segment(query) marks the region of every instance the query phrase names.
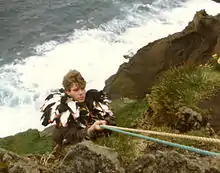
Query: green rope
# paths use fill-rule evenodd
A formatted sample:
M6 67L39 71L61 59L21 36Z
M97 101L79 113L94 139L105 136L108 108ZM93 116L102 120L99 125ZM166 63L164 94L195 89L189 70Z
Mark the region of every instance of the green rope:
M205 150L201 150L201 149L188 146L183 145L176 143L170 142L163 140L162 140L155 138L149 137L139 134L129 132L121 130L115 128L109 127L102 125L100 125L100 127L106 129L117 132L132 136L140 138L147 140L156 142L164 144L170 146L179 148L190 151L198 153L204 155L212 156L216 156L220 154L220 153L212 152Z

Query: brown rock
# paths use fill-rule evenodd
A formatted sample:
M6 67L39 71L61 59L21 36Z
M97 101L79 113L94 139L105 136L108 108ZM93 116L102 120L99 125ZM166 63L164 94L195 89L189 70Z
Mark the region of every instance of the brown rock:
M0 172L9 173L51 173L51 170L36 163L35 163L28 158L24 157L10 151L0 148Z
M145 97L145 94L148 93L150 88L155 81L159 73L173 66L178 66L182 64L186 61L191 61L195 63L206 62L210 57L214 53L220 53L220 15L214 16L209 15L204 11L206 10L202 10L198 12L197 11L193 19L183 31L155 41L149 44L138 50L136 54L130 59L128 63L124 63L119 67L118 72L106 80L106 84L104 89L112 99L123 97L133 98L140 97L140 98Z
M112 150L112 149L96 145L89 141L83 141L83 142L71 147L69 151L64 158L60 163L60 166L58 170L57 168L57 173L64 172L88 173L124 173L124 168L121 167L118 158L118 154Z
M127 172L128 173L169 173L173 172L184 173L202 173L206 172L213 173L220 173L219 168L219 158L211 157L203 157L205 158L199 157L195 157L188 155L182 155L175 151L170 151L164 152L160 151L156 151L156 153L154 154L150 154L148 153L146 154L128 167Z
M219 107L220 99L220 90L217 94L209 99L202 101L199 106L203 109L205 109L209 111L209 121L211 125L211 127L216 131L214 132L219 133L220 131L220 105Z

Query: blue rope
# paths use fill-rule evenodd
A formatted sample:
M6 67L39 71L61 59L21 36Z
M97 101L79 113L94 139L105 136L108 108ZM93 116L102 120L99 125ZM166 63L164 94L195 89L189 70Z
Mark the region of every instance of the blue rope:
M216 156L220 154L220 153L212 152L205 150L201 150L201 149L188 146L182 145L177 143L169 142L167 141L154 138L145 136L140 134L133 133L122 130L116 129L117 128L108 127L101 125L100 126L100 127L106 129L117 132L132 136L140 138L147 140L156 142L164 144L170 146L179 148L190 151L198 153L204 155L212 156Z

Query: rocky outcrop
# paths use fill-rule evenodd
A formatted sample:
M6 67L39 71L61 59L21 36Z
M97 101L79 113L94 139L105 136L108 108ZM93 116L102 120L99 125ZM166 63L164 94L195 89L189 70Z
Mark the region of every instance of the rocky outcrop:
M96 145L91 142L87 141L85 141L72 147L71 147L65 156L60 163L60 167L58 168L57 173L65 172L76 173L123 173L125 172L123 168L121 167L117 157L118 157L117 153L112 150L108 148Z
M136 54L131 58L128 63L125 63L120 66L117 73L113 75L108 79L106 81L104 89L112 99L123 97L133 98L140 97L144 97L146 93L148 93L150 88L155 81L158 74L172 66L178 66L182 64L186 61L190 61L194 63L199 63L206 62L210 57L214 53L220 54L220 35L219 31L220 27L220 15L214 16L209 15L203 10L196 13L193 19L183 31L168 36L168 37L157 40L153 42L138 50Z
M197 155L193 155L192 153L183 155L175 151L152 151L150 154L149 152L145 154L132 163L130 163L128 167L124 168L120 165L118 158L118 154L114 151L112 149L96 145L88 141L83 142L76 145L68 147L62 155L62 157L51 156L47 158L47 162L46 164L41 161L44 160L37 155L20 156L12 152L2 149L0 149L0 173L168 173L172 172L185 173L195 173L193 172L202 173L208 172L211 173L220 173L220 157L200 157Z
M220 99L220 91L216 93L212 98L208 99L205 100L200 103L199 107L201 107L203 109L207 110L208 112L209 121L212 127L215 131L215 133L220 134L220 124L219 126L220 118L220 105L219 107Z
M186 156L182 155L175 151L164 152L158 151L154 154L146 154L135 162L129 167L129 171L126 173L180 173L220 173L219 164L220 159L219 157L213 158L199 158L191 156Z
M0 173L99 173L97 172L104 173L125 173L124 169L121 167L117 157L118 157L118 154L112 150L108 148L99 146L92 143L93 142L85 141L74 146L70 147L63 151L62 155L58 156L53 155L49 154L42 156L36 155L32 155L20 156L14 153L0 148Z
M51 173L53 172L49 169L43 166L38 164L37 162L33 161L27 157L23 157L16 154L12 152L0 148L0 172L3 173Z
M207 120L199 113L195 111L190 108L185 107L181 107L178 112L177 112L175 116L179 118L178 119L176 126L175 124L175 128L181 132L187 132L191 130L198 130L207 125Z

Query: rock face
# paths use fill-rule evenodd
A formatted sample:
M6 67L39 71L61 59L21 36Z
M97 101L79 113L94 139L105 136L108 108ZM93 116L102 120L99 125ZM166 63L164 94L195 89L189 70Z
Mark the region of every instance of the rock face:
M117 153L112 150L108 148L99 146L92 143L92 142L85 141L74 146L69 147L67 151L62 158L55 157L51 157L48 162L48 164L43 166L36 157L39 157L34 155L27 157L23 157L16 154L0 148L0 173L168 173L172 172L185 173L220 173L220 157L201 157L189 155L184 155L179 153L175 151L158 151L144 154L143 156L134 162L129 164L129 166L125 168L121 167L118 157Z
M204 109L209 110L209 121L212 127L218 135L219 133L220 135L220 124L219 126L220 118L220 105L219 107L220 99L220 90L217 94L210 99L206 100L203 101L199 106Z
M67 149L68 152L63 154L64 157L57 157L51 156L48 160L47 164L43 164L42 159L36 155L32 155L28 157L20 156L14 153L0 148L0 173L124 173L125 171L120 165L118 158L118 154L112 150L104 147L98 146L89 141L85 141ZM45 159L49 158L49 154Z
M52 173L51 170L43 166L42 166L28 158L29 157L23 157L18 155L14 153L0 148L0 172L3 173Z
M133 98L140 97L144 97L146 93L148 93L150 88L156 79L158 74L163 71L173 66L177 66L181 64L186 61L191 61L195 63L204 62L208 60L212 54L216 53L220 55L220 35L219 31L220 27L220 14L216 16L211 16L207 14L203 9L195 14L193 19L183 31L168 36L168 37L157 40L138 50L136 54L130 59L128 63L124 63L119 67L118 72L106 80L106 84L104 89L112 99L123 97Z
M147 154L145 155L136 162L131 165L128 172L126 173L179 173L218 173L220 172L218 162L219 162L219 158L212 158L214 159L209 158L205 158L187 157L178 153L178 152L173 151L169 152L164 152L158 151L154 154Z
M200 127L206 126L207 122L203 116L199 113L195 111L190 108L185 107L181 107L177 113L176 112L176 117L180 118L179 119L176 125L176 129L180 131L181 132L186 132L192 130L198 130L202 128Z
M73 173L71 172L78 173L123 173L125 172L123 168L121 167L119 162L117 158L119 156L114 151L107 148L96 145L95 145L91 142L87 141L83 141L85 142L76 145L70 148L69 151L61 162L60 167L58 172L60 173L65 170L66 173Z

